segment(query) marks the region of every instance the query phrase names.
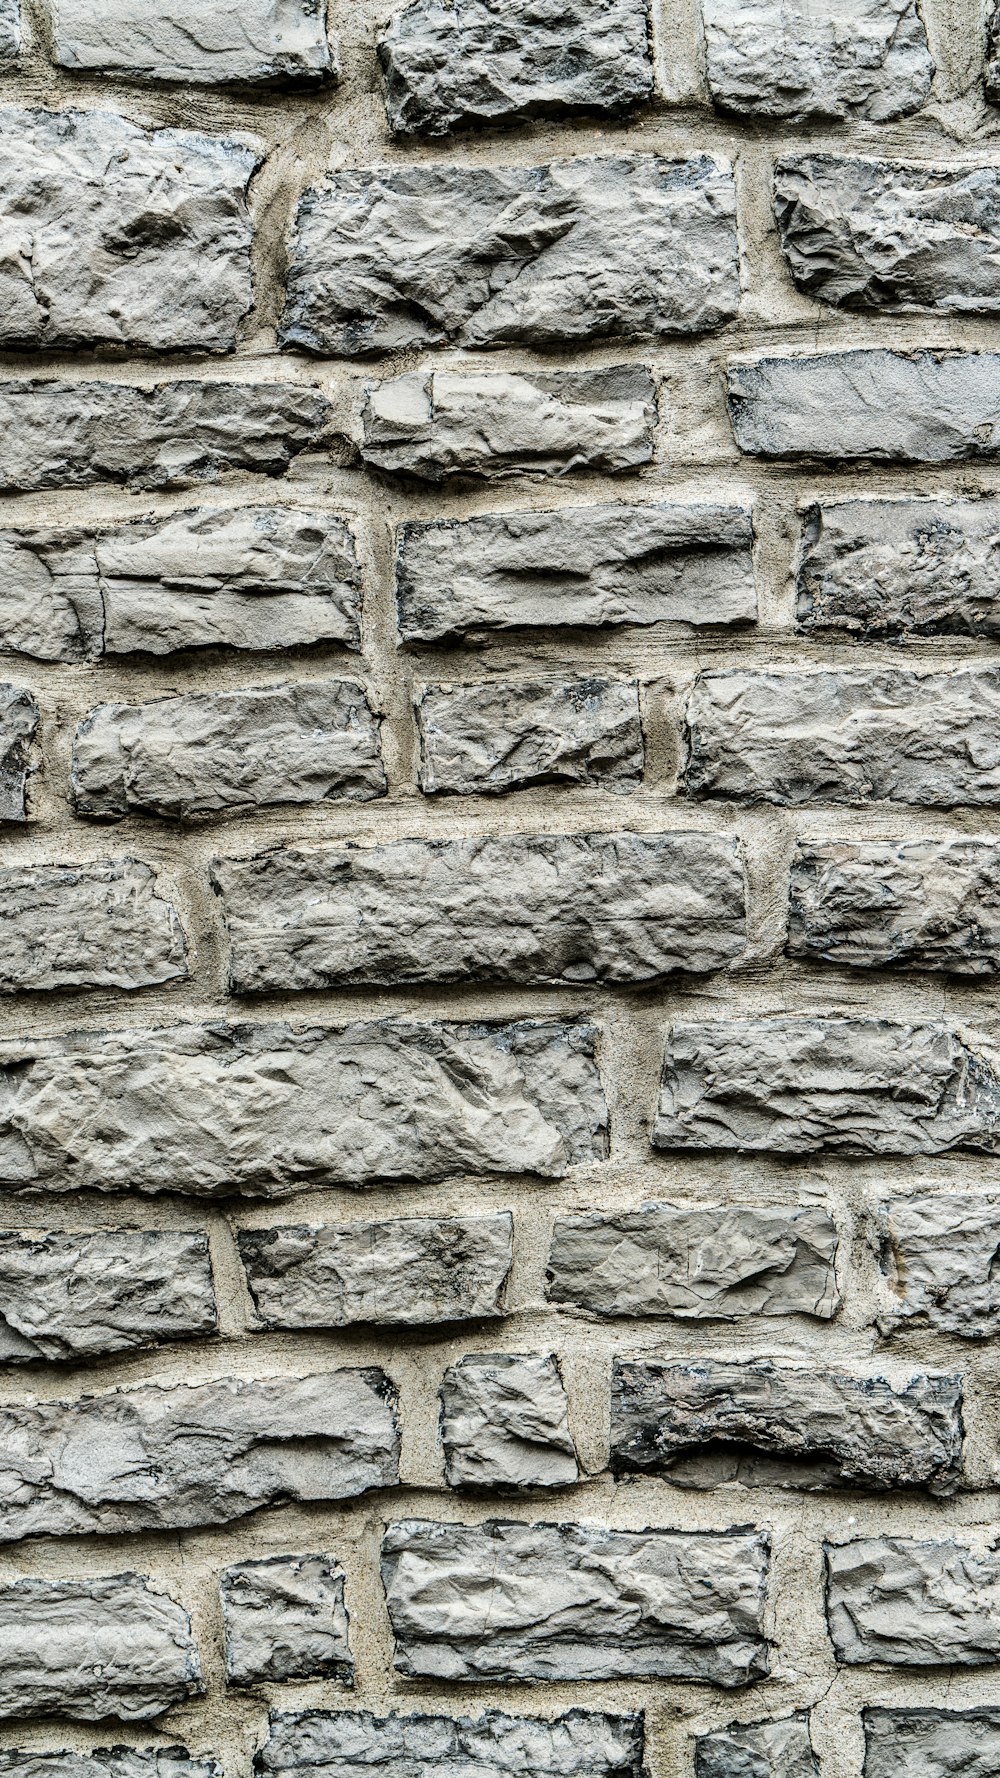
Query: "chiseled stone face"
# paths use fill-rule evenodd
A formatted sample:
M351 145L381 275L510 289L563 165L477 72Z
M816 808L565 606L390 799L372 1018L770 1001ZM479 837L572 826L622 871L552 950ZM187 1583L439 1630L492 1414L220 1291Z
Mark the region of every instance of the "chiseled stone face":
M0 920L4 941L0 957L0 993L70 987L114 987L130 990L188 977L188 947L181 918L149 866L131 857L78 865L33 865L0 867Z
M0 0L0 61L11 62L18 57L21 46L21 0Z
M708 79L713 99L719 108L751 117L886 122L918 110L927 99L934 70L921 17L914 0L762 0L703 0Z
M567 1396L557 1358L552 1354L472 1354L447 1369L440 1391L440 1437L444 1449L446 1481L454 1488L524 1488L564 1486L578 1480L576 1449L569 1425Z
M987 57L984 71L985 95L987 99L995 103L1000 99L1000 6L994 5L990 9L987 30Z
M101 1230L80 1234L33 1234L0 1230L0 1362L17 1363L41 1359L68 1360L150 1347L175 1339L214 1335L218 1323L207 1235L164 1231Z
M903 967L919 970L943 970L962 975L991 975L1000 971L1000 845L975 841L918 841L800 842L792 861L788 938L789 954L804 961L823 960L853 967Z
M223 1769L213 1757L191 1757L185 1747L176 1746L133 1749L121 1745L85 1753L67 1751L41 1753L0 1750L0 1773L11 1778L223 1778Z
M323 1555L301 1555L244 1562L225 1570L220 1579L227 1681L239 1685L319 1678L353 1680L354 1664L348 1641L348 1618L344 1603L344 1573L334 1558Z
M993 1708L958 1710L927 1708L865 1708L862 1713L865 1738L864 1778L987 1778L1000 1760L1000 1710Z
M642 1714L614 1715L595 1710L574 1709L552 1719L510 1715L491 1708L474 1719L414 1714L377 1717L366 1711L271 1712L268 1737L255 1763L261 1778L294 1778L306 1767L341 1778L367 1778L374 1770L390 1778L456 1778L457 1774L475 1773L478 1778L512 1778L529 1772L533 1778L643 1778L644 1722Z
M886 1287L879 1305L878 1326L888 1333L912 1323L915 1327L971 1339L989 1338L1000 1331L1000 1199L977 1193L924 1191L886 1201L877 1207L872 1233Z
M39 726L39 711L30 692L24 688L8 683L0 683L0 821L23 822L28 819L26 791L29 773L35 763L33 746Z
M170 81L209 86L231 83L274 85L323 79L336 69L326 31L326 0L207 0L171 0L168 7L148 5L145 0L52 0L56 61L69 71L102 73L155 81Z
M955 1541L932 1541L892 1536L861 1538L839 1545L826 1545L828 1623L837 1661L849 1665L881 1664L904 1667L973 1666L995 1663L1000 1655L1000 1558L994 1550L981 1555Z
M808 1714L803 1711L786 1717L760 1722L730 1724L727 1728L697 1738L695 1742L695 1778L819 1778L819 1768L811 1740Z
M583 678L544 677L460 684L428 685L418 688L415 708L420 747L419 784L424 794L484 795L545 783L602 787L616 794L630 794L640 784L645 758L637 681L594 675Z

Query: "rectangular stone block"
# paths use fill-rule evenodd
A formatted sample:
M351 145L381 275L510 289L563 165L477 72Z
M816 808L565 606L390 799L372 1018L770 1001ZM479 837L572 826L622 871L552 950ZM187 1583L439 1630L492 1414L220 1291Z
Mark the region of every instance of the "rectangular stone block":
M809 1016L676 1024L667 1038L660 1098L652 1135L655 1147L709 1149L798 1154L826 1151L859 1154L937 1154L961 1147L990 1153L1000 1151L1000 1082L989 1063L944 1025Z
M406 840L375 847L295 848L212 862L211 881L222 902L229 943L229 987L236 994L314 988L352 983L491 979L555 984L595 980L619 983L652 981L676 971L714 971L735 962L745 947L745 884L740 844L726 836L694 833L484 837L455 840Z
M0 1230L0 1362L19 1363L41 1360L73 1360L155 1346L172 1339L214 1335L218 1324L207 1235L200 1232L101 1230L83 1234L33 1233Z
M307 1768L326 1778L370 1778L373 1773L389 1778L455 1778L456 1773L473 1772L480 1778L507 1778L527 1772L534 1778L643 1778L644 1715L617 1715L575 1708L553 1719L513 1716L491 1709L475 1719L415 1714L378 1717L366 1711L271 1712L269 1734L255 1764L261 1778L294 1778Z
M178 911L164 892L152 867L128 857L78 865L0 867L0 921L5 939L0 961L0 993L73 987L112 987L133 990L188 977L188 944Z
M213 86L232 83L260 86L280 86L327 79L337 70L326 30L326 0L170 0L169 8L149 6L145 0L52 0L56 63L72 72L93 72L135 79Z
M11 62L18 58L21 47L21 0L0 0L0 61Z
M987 1778L988 1773L1000 1765L1000 1708L958 1710L927 1708L865 1708L862 1713L865 1741L864 1778Z
M792 861L787 949L790 955L803 960L821 959L850 967L901 968L947 971L964 975L993 975L1000 969L1000 846L986 841L800 842Z
M981 1556L953 1541L920 1541L904 1537L871 1537L826 1547L828 1626L838 1663L857 1666L882 1665L918 1667L975 1666L995 1663L1000 1656L1000 1555L992 1550Z
M23 822L28 819L27 786L29 775L37 762L34 745L39 725L39 710L30 692L22 687L7 682L0 684L0 822Z
M595 785L618 794L630 794L641 782L645 757L637 681L594 676L583 678L548 677L463 684L424 685L416 690L415 711L420 747L419 785L425 794L481 795L544 784Z
M92 1032L0 1044L0 1183L12 1189L184 1192L202 1196L283 1196L311 1185L362 1186L374 1180L434 1180L456 1175L519 1172L557 1178L573 1165L603 1159L607 1152L607 1109L594 1056L597 1031L586 1023L537 1020L505 1025L388 1021L311 1028L248 1023Z
M492 1214L447 1218L403 1218L386 1221L237 1229L239 1252L256 1313L267 1328L323 1328L365 1323L402 1326L497 1318L503 1315L503 1294L512 1262L513 1219L509 1211Z
M1000 1200L992 1196L948 1191L938 1195L926 1189L910 1197L896 1197L878 1205L871 1234L886 1287L877 1318L880 1330L887 1334L912 1322L915 1327L971 1339L990 1338L1000 1330Z
M922 19L913 0L834 0L818 5L808 0L702 0L708 79L713 100L720 109L748 117L886 122L918 111L928 97L934 68Z
M321 1678L353 1681L354 1663L348 1640L348 1617L344 1602L344 1573L333 1557L322 1555L302 1555L245 1562L226 1569L220 1578L227 1683L241 1685Z
M740 296L735 189L730 164L705 155L672 162L658 155L580 156L539 166L423 165L344 170L306 191L297 208L279 344L288 348L349 355L451 344L475 348L509 344L532 346L604 338L645 339L714 329L735 318Z
M396 1645L395 1667L404 1675L441 1681L576 1680L658 1677L706 1680L726 1688L743 1686L769 1671L762 1617L770 1556L768 1538L757 1532L620 1531L589 1525L490 1522L477 1526L410 1520L391 1525L383 1541L382 1574Z
M746 1316L800 1314L828 1320L839 1307L835 1262L838 1248L838 1231L827 1211L817 1206L718 1206L683 1208L668 1204L649 1204L636 1211L599 1212L556 1218L547 1272L548 1299L599 1316L658 1316L685 1319L735 1320Z
M695 1778L819 1778L820 1770L811 1741L808 1712L802 1711L786 1717L760 1722L731 1724L726 1728L697 1738L695 1742Z
M0 1751L0 1773L16 1778L223 1778L223 1768L210 1756L192 1758L185 1747L171 1746L137 1749L118 1745L86 1753L63 1750L56 1752Z
M996 103L1000 98L1000 6L992 5L988 11L987 26L986 59L984 70L984 83L986 100Z
M294 681L236 691L193 693L135 705L107 704L93 708L75 732L70 785L72 801L77 813L118 820L134 809L175 819L274 804L311 804L333 799L368 800L385 794L386 782L380 749L380 722L361 685L350 680Z
M473 1489L515 1489L568 1486L580 1479L576 1446L570 1429L568 1399L558 1359L554 1354L473 1353L447 1368L439 1392L439 1438L444 1454L446 1483L451 1487Z
M582 371L413 372L370 387L363 415L362 458L372 469L434 484L457 476L500 480L518 474L539 476L591 472L613 473L636 469L652 459L657 412L656 388L649 370L642 365L623 364Z

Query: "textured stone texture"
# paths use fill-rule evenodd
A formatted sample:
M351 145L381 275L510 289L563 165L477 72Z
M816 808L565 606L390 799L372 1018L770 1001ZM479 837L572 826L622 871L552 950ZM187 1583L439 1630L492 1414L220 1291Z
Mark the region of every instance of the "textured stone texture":
M306 804L337 798L365 800L385 794L385 776L379 746L379 722L361 686L350 680L293 681L245 690L198 693L136 705L108 704L95 707L76 731L71 776L71 797L79 813L115 820L136 809L176 818L277 803Z
M683 622L697 627L755 622L757 603L751 555L752 528L749 510L741 506L573 506L555 511L488 514L461 521L407 522L396 533L396 594L401 632L407 642L432 642L473 630Z
M318 1678L352 1679L354 1667L348 1640L348 1618L344 1603L344 1573L334 1559L321 1554L250 1561L224 1570L220 1583L222 1602L227 1681L239 1685Z
M0 683L0 822L24 822L27 818L26 791L29 771L34 762L34 744L39 724L39 711L29 691L12 683Z
M1000 99L1000 6L994 5L990 8L987 23L987 57L984 70L985 92L986 98L995 103Z
M789 911L788 953L802 960L816 958L854 967L900 967L941 970L970 975L990 975L1000 970L1000 846L969 841L800 843L793 859Z
M287 850L213 862L212 880L221 898L230 944L229 981L237 993L317 988L345 983L488 979L534 982L642 982L674 972L720 969L740 956L745 944L744 875L738 843L721 835L680 833L659 835L518 836L447 841L400 841L386 846Z
M420 748L419 786L427 794L491 794L538 784L595 785L618 794L630 794L640 782L645 760L637 682L596 675L584 678L546 677L498 682L428 685L419 689L415 706Z
M0 61L10 63L18 57L21 45L21 0L0 0Z
M1000 1654L1000 1559L994 1550L980 1556L965 1546L949 1541L924 1541L901 1537L873 1537L826 1548L828 1624L838 1662L850 1665L886 1664L892 1666L975 1666L995 1662Z
M184 1746L167 1746L145 1749L134 1749L120 1745L84 1753L65 1750L51 1753L0 1751L0 1774L10 1774L20 1778L223 1778L222 1768L212 1757L192 1758Z
M722 110L764 118L890 121L918 110L927 99L934 69L922 20L913 0L835 0L833 5L807 0L702 0L709 86L716 105Z
M883 1332L890 1332L912 1321L919 1327L972 1339L988 1338L1000 1331L1000 1200L974 1193L949 1191L940 1195L925 1194L891 1199L877 1207L873 1233L882 1272L888 1288L877 1319Z
M612 1530L593 1525L526 1524L496 1521L473 1527L413 1520L391 1525L383 1542L382 1573L397 1648L395 1666L403 1674L440 1680L589 1679L668 1677L709 1680L724 1688L741 1686L768 1672L768 1651L761 1620L770 1553L767 1537L752 1532L690 1533Z
M19 1231L0 1231L0 1362L17 1363L42 1359L70 1360L154 1346L174 1339L214 1334L218 1322L207 1235L164 1231L101 1230L82 1234L26 1234Z
M641 365L624 364L579 371L412 372L370 388L363 415L362 458L372 468L434 485L453 477L500 479L515 475L558 475L574 472L619 472L638 468L651 461L657 413L656 389L650 371Z
M1000 627L1000 501L984 499L853 500L809 506L803 517L803 543L797 566L797 622L804 628L842 630L866 638L945 634L998 638Z
M310 1184L362 1185L376 1179L433 1180L464 1173L521 1171L554 1178L575 1164L604 1157L607 1145L607 1110L594 1057L596 1030L587 1024L541 1020L489 1025L382 1021L331 1028L223 1023L9 1041L0 1047L0 1183L15 1189L176 1191L221 1197L237 1192L284 1196Z
M683 1486L711 1486L723 1480L751 1487L845 1487L885 1490L920 1486L939 1496L954 1493L962 1479L962 1385L960 1376L919 1375L896 1387L884 1377L774 1364L768 1361L705 1360L682 1364L646 1359L616 1359L612 1376L611 1459L614 1474L662 1474Z
M475 1719L415 1714L377 1717L366 1711L271 1712L268 1737L254 1765L258 1778L299 1774L305 1768L325 1778L360 1778L377 1770L397 1778L513 1778L528 1772L535 1778L643 1778L643 1715L614 1715L595 1710L575 1709L551 1719L509 1715L491 1708Z
M456 0L413 0L396 12L377 41L390 127L398 134L442 135L458 125L499 123L582 111L620 113L651 95L653 80L645 0L502 0Z
M263 86L328 78L335 66L325 27L326 0L210 0L170 0L169 8L152 8L143 0L52 0L56 62L71 72L97 72L147 80L174 81L210 86L234 82Z
M316 352L356 354L453 343L473 347L582 341L603 337L630 339L711 330L735 318L740 296L735 190L730 165L707 156L674 162L655 155L586 156L529 167L415 166L343 171L299 201L280 342Z
M117 987L130 990L188 977L188 950L181 918L151 867L133 858L118 858L85 865L0 867L0 917L5 943L0 958L0 993L70 987Z
M862 1714L865 1737L864 1778L988 1778L1000 1761L1000 1709L951 1710L927 1708L865 1708Z
M557 1358L552 1354L471 1354L447 1370L440 1391L440 1436L444 1451L446 1481L454 1488L525 1488L563 1486L578 1480L576 1449L569 1425L568 1400Z
M668 1204L651 1204L632 1212L596 1212L556 1219L546 1277L549 1300L602 1316L652 1316L732 1320L746 1316L800 1314L829 1319L840 1305L834 1266L838 1244L837 1230L828 1213L819 1207L741 1206L687 1209Z
M731 1724L725 1729L697 1738L695 1745L695 1778L819 1778L819 1768L812 1745L807 1712L800 1712L787 1717L761 1722Z

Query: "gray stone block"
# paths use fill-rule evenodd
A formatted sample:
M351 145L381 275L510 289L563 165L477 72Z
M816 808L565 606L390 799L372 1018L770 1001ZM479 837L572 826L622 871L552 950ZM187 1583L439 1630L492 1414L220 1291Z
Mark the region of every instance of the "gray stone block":
M731 1724L727 1728L697 1738L695 1742L695 1778L819 1778L819 1767L811 1741L808 1712L802 1711L786 1717L760 1722Z
M25 822L28 818L26 792L29 773L35 765L34 745L39 723L39 710L30 692L9 682L0 684L0 822Z
M616 1715L575 1708L552 1720L510 1715L490 1709L477 1718L417 1715L377 1717L366 1711L271 1712L268 1738L254 1763L255 1778L295 1778L306 1768L321 1778L366 1778L374 1771L395 1778L513 1778L529 1772L533 1778L643 1778L644 1723L642 1714Z
M573 1680L662 1677L706 1680L726 1688L743 1686L768 1672L768 1646L763 1633L763 1606L770 1556L768 1537L756 1532L623 1531L588 1525L489 1522L476 1526L410 1520L391 1525L383 1541L382 1574L396 1645L395 1667L405 1675L442 1681Z
M404 840L377 847L290 848L241 859L214 859L210 876L222 903L230 944L229 987L235 994L312 988L351 983L491 979L545 983L650 981L676 971L715 970L735 962L745 947L745 874L738 842L725 836L691 832L653 835L488 836L447 841Z
M964 975L991 975L1000 971L1000 846L986 841L800 842L792 861L788 938L788 954L804 960L822 959L850 967L900 967L948 971Z
M370 387L363 414L362 458L371 468L434 485L453 477L501 479L520 474L540 476L590 472L614 473L635 469L652 460L657 412L656 388L649 370L642 365L623 364L578 371L413 372Z
M513 1219L509 1211L479 1216L406 1218L384 1221L237 1229L239 1252L257 1315L267 1328L323 1328L365 1323L380 1325L434 1325L456 1321L499 1318L503 1313L503 1294L512 1262Z
M342 171L304 193L297 210L279 344L320 353L357 354L450 344L476 348L510 344L534 346L599 338L640 339L711 330L735 318L740 297L735 188L730 165L706 155L684 160L634 154L585 156L538 166L404 166Z
M1000 1708L957 1710L926 1708L865 1708L862 1713L865 1741L864 1778L988 1778L1000 1766Z
M630 794L640 784L645 760L637 681L595 676L570 678L553 676L462 684L427 685L418 688L415 707L420 746L419 784L425 794L492 794L544 783L599 786L616 794Z
M807 507L803 517L803 538L797 566L797 621L800 627L846 631L863 639L915 635L951 634L1000 638L1000 500L988 498L969 500L935 499L853 500Z
M756 622L757 604L751 553L752 531L750 510L732 506L604 506L480 515L470 519L404 523L396 532L396 595L401 634L406 642L433 642L476 630L680 622L697 627Z
M834 1017L793 1016L768 1019L676 1024L667 1038L661 1091L652 1137L654 1147L784 1153L937 1154L961 1147L991 1153L1000 1151L1000 1082L989 1063L944 1026Z
M1000 1332L1000 1199L975 1193L921 1191L919 1195L893 1198L877 1206L872 1236L887 1289L879 1307L878 1324L883 1333L890 1333L912 1321L916 1327L972 1339L989 1338Z
M103 1230L79 1234L32 1234L0 1230L0 1363L18 1363L39 1360L71 1360L150 1347L178 1338L212 1336L218 1325L207 1235L197 1232Z
M664 1475L679 1486L710 1487L729 1481L743 1486L816 1489L834 1486L883 1491L923 1487L936 1496L952 1495L962 1482L962 1377L955 1375L915 1375L898 1387L880 1375L853 1375L822 1368L807 1369L742 1358L675 1363L651 1359L615 1359L612 1373L611 1458L613 1473Z
M315 1554L250 1561L225 1569L220 1579L227 1681L239 1685L322 1678L352 1681L355 1668L348 1641L348 1616L344 1602L344 1573L333 1557Z
M575 1444L569 1427L568 1400L559 1364L554 1354L471 1354L447 1369L440 1391L440 1436L444 1451L446 1482L453 1488L527 1488L565 1486L576 1482L579 1476Z
M984 72L985 97L994 103L1000 101L1000 5L993 5L990 9L987 20L987 32L986 59Z
M117 820L136 809L175 819L282 803L305 804L340 798L364 800L385 795L386 783L379 742L380 722L361 685L349 680L289 681L245 690L196 693L157 699L138 705L108 704L94 707L75 733L71 773L71 798L78 813Z
M838 1246L837 1226L820 1206L718 1206L683 1208L668 1204L648 1204L639 1210L560 1217L555 1220L547 1273L548 1299L600 1316L658 1316L685 1319L733 1320L748 1316L801 1314L828 1320L839 1308L835 1263Z
M170 0L169 8L148 6L147 0L52 0L56 63L72 72L95 72L135 79L213 86L231 83L271 86L328 79L337 70L326 30L326 0Z
M21 47L21 0L0 0L0 61L11 62L18 58Z
M886 122L918 111L928 97L934 68L923 23L914 0L833 0L832 4L815 5L806 0L703 0L708 79L713 99L721 109L750 117Z
M992 1665L1000 1656L1000 1555L991 1550L980 1557L967 1547L951 1541L920 1541L904 1537L873 1537L825 1547L827 1574L827 1619L837 1661L843 1664L923 1667Z
M5 938L0 960L0 993L73 987L117 987L128 991L188 977L188 944L178 911L164 893L152 867L128 857L78 865L33 865L0 867L0 920Z
M463 0L452 6L445 0L413 0L393 16L377 41L390 126L395 133L440 136L459 125L508 123L531 117L555 117L576 111L618 114L651 96L653 77L645 0L564 0L556 7L537 0Z
M0 1773L11 1778L223 1778L223 1769L212 1756L192 1757L184 1746L166 1745L147 1749L135 1749L123 1746L96 1749L88 1753L62 1750L55 1753L0 1750Z

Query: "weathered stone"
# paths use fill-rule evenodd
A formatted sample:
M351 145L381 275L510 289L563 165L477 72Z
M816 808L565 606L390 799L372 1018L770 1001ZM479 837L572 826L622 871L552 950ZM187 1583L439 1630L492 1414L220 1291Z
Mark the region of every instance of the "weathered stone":
M986 842L917 840L909 842L800 842L792 863L788 941L789 955L804 959L820 958L852 967L905 967L981 975L1000 972L1000 846Z
M211 879L222 900L230 943L229 986L234 994L314 988L348 983L488 979L549 983L580 981L636 982L654 980L672 972L721 969L739 957L745 945L745 878L738 842L725 836L691 832L655 835L489 836L447 841L404 840L377 847L290 848L243 859L213 860Z
M553 1719L510 1716L490 1709L476 1719L423 1715L377 1717L368 1712L341 1711L271 1712L268 1738L254 1763L255 1778L299 1778L305 1768L317 1778L366 1778L378 1770L394 1778L516 1778L529 1772L533 1778L643 1778L644 1723L642 1714L618 1715L575 1708Z
M988 1338L1000 1331L1000 1200L979 1194L947 1192L939 1196L924 1191L918 1197L894 1198L877 1207L873 1232L881 1270L889 1290L879 1306L878 1325L887 1334L912 1319L917 1326L973 1339Z
M107 345L168 351L233 351L239 326L253 305L250 268L251 224L246 202L248 184L259 158L257 147L176 128L148 133L116 113L95 110L51 112L0 107L0 346L5 350Z
M1000 1766L1000 1709L951 1710L927 1708L865 1708L862 1713L865 1741L864 1778L988 1778Z
M364 410L362 456L367 464L386 473L437 483L456 476L496 479L518 474L549 475L588 472L618 472L638 468L652 459L657 410L655 383L645 366L627 364L580 371L412 372L370 388Z
M88 1722L114 1717L127 1721L145 1721L204 1691L200 1660L187 1613L170 1597L133 1572L109 1576L59 1580L25 1578L0 1586L0 1717L59 1714ZM154 1768L149 1778L175 1778ZM133 1778L126 1766L121 1778ZM196 1778L182 1772L176 1778Z
M928 96L934 69L924 27L914 0L834 0L834 4L804 0L703 0L708 78L713 100L722 109L744 115L774 118L888 121L919 110Z
M984 72L985 95L987 99L995 103L1000 99L1000 5L993 5L987 23L987 51Z
M0 61L11 62L19 56L21 45L21 0L0 0Z
M556 1218L547 1272L548 1299L602 1316L651 1316L731 1320L747 1316L801 1314L829 1320L839 1306L835 1266L838 1232L828 1213L819 1207L749 1206L682 1208L669 1204L649 1204L638 1210Z
M343 171L305 193L297 211L280 345L323 353L355 354L452 343L469 347L654 337L714 329L735 318L740 297L735 188L730 165L706 155L680 161L635 154L580 157L540 166L403 166Z
M5 940L0 959L0 993L68 987L114 987L136 989L189 976L185 931L176 909L161 891L156 873L143 862L128 857L78 865L0 867L0 918Z
M509 1212L450 1218L403 1218L391 1221L237 1229L239 1252L258 1317L269 1328L335 1327L361 1323L405 1326L499 1317L503 1314L502 1298L512 1261L513 1218Z
M562 1486L576 1482L579 1474L574 1441L569 1427L568 1400L557 1358L552 1354L472 1354L447 1369L440 1391L440 1434L445 1456L445 1478L451 1487L493 1488Z
M339 1028L221 1023L33 1038L0 1044L0 1184L13 1189L183 1192L226 1197L236 1191L275 1198L311 1185L362 1185L378 1179L432 1180L463 1174L520 1172L558 1178L572 1165L604 1158L607 1151L607 1110L594 1057L597 1030L586 1023L537 1020L505 1025L391 1021L349 1024Z
M950 1541L922 1541L901 1537L874 1537L826 1547L828 1625L838 1662L849 1665L972 1666L995 1662L1000 1656L1000 1555L991 1550L980 1557L967 1547Z
M27 819L26 792L29 771L34 763L34 744L39 722L39 711L30 693L24 688L8 683L0 683L0 822L23 822Z
M173 1339L210 1335L216 1331L217 1316L207 1235L199 1233L102 1230L83 1234L32 1234L0 1230L0 1362L15 1363L37 1360L75 1359L154 1346Z
M223 1778L223 1768L210 1756L192 1758L185 1747L173 1745L146 1749L135 1749L123 1746L96 1749L88 1754L67 1750L49 1753L0 1751L0 1773L15 1778Z
M421 753L419 784L425 794L489 794L544 783L595 785L618 794L630 794L640 783L645 760L637 682L596 675L584 678L542 677L509 681L425 686L419 690L415 706Z
M1000 1082L989 1063L942 1025L807 1016L674 1025L666 1042L662 1086L652 1137L654 1147L802 1153L825 1151L864 1154L935 1154L958 1148L1000 1153Z
M751 554L752 530L750 511L739 506L573 506L550 512L527 511L404 524L397 530L396 595L402 637L407 642L433 642L471 629L497 631L514 628L682 622L696 627L756 622L757 603Z
M355 1668L348 1641L348 1616L344 1602L344 1572L331 1556L303 1555L246 1562L223 1571L220 1582L228 1682L242 1684L321 1678L351 1679Z
M391 1525L383 1541L382 1572L396 1645L395 1668L406 1675L441 1680L571 1680L666 1677L708 1680L726 1688L741 1686L768 1672L768 1648L761 1624L770 1553L768 1539L758 1532L622 1531L592 1525L526 1524L494 1520L478 1526L411 1520Z
M377 41L390 127L398 134L442 135L458 125L504 123L535 116L555 116L575 111L618 113L651 96L653 79L645 0L501 0L413 0L392 17Z
M149 1385L66 1401L0 1408L0 1538L120 1533L227 1523L266 1505L292 1500L338 1501L399 1482L399 1432L395 1389L382 1370L334 1370L321 1375L250 1380L232 1378L189 1385Z
M939 499L853 500L807 507L803 517L803 542L797 569L797 621L800 627L842 630L863 637L947 634L1000 637L1000 501L993 499L959 500Z
M71 773L71 798L79 813L116 820L137 809L176 818L279 803L305 804L338 798L365 800L385 794L386 783L379 745L380 723L361 686L351 680L293 681L245 690L196 693L134 705L108 704L95 707L76 730Z
M697 1738L695 1742L695 1778L819 1778L819 1768L811 1742L808 1713L803 1711L787 1717L761 1722L731 1724L725 1729Z
M962 1377L918 1374L898 1388L884 1377L851 1375L822 1368L809 1370L748 1359L672 1363L651 1359L616 1359L612 1374L611 1461L615 1475L633 1472L663 1475L680 1486L709 1487L725 1481L748 1486L814 1488L834 1486L881 1490L921 1486L936 1495L954 1494L962 1479Z
M885 348L864 348L814 355L767 357L729 363L726 396L738 448L753 455L841 461L862 458L887 461L937 463L995 457L1000 451L1000 354L941 349L890 350Z
M95 72L156 81L175 81L208 86L231 83L278 85L328 78L337 69L326 31L326 0L208 0L170 0L169 8L151 7L143 0L53 0L55 60L72 72Z

